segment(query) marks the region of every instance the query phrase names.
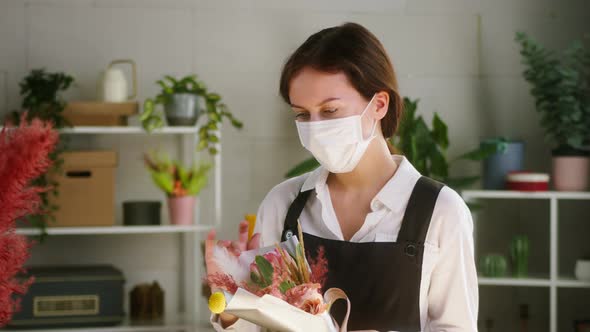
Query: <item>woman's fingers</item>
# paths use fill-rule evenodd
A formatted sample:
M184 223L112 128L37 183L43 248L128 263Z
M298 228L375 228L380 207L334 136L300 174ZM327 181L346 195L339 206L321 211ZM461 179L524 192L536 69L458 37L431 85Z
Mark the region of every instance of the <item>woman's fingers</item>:
M260 234L255 234L252 239L248 240L248 221L244 220L239 223L238 241L222 240L216 240L216 233L214 229L213 229L208 233L206 243L206 259L208 260L212 256L213 250L215 245L226 248L230 253L237 256L246 250L259 248L259 242Z
M212 230L208 233L207 238L205 242L205 252L206 258L210 257L210 256L212 253L213 247L214 247L216 243L215 236L216 238L216 233L215 229L210 229Z
M248 221L244 220L242 221L241 221L239 225L238 242L238 248L241 250L246 250L247 245L248 241Z
M228 240L218 240L217 245L221 246L222 247L226 247L226 248L230 246L232 243L232 241Z
M247 246L247 250L257 249L260 248L260 240L261 234L256 232L248 242Z

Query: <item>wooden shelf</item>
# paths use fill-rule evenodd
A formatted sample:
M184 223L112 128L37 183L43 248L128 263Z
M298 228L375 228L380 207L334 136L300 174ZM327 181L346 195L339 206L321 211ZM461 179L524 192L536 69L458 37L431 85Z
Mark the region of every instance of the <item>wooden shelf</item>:
M162 225L158 226L116 226L94 227L47 227L47 233L51 235L86 235L109 234L151 234L174 233L204 232L210 230L213 226L205 225L190 225L186 226L182 225ZM40 230L36 228L30 228L17 228L17 233L24 235L36 235L40 234Z
M149 135L144 129L138 126L77 126L79 127L64 128L60 130L60 133L65 134L138 134ZM171 126L169 127L165 127L155 130L149 134L196 134L199 128L195 126Z
M553 199L551 198L560 199L583 200L587 199L590 200L590 192L574 192L552 191L541 191L535 192L503 190L466 190L462 192L462 196L466 199L476 199L480 198L491 199Z

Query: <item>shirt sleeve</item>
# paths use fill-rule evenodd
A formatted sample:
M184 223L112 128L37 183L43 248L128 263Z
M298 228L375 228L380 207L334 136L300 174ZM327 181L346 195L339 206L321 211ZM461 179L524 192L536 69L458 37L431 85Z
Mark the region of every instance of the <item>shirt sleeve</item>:
M473 224L471 212L461 197L454 191L449 195L440 217L443 225L439 238L440 255L433 269L428 294L428 326L430 331L477 331L478 297L478 281L476 267L474 259Z

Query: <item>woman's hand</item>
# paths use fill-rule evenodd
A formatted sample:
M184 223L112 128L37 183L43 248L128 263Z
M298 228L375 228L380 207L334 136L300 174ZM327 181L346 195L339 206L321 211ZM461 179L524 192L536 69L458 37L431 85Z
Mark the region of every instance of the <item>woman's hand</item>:
M240 255L242 251L260 248L260 233L255 233L249 241L248 238L248 221L244 220L239 223L239 232L237 241L221 240L216 240L216 232L213 228L208 234L205 246L205 258L207 274L214 274L218 272L223 273L213 259L213 254L215 246L225 247L232 254L236 256ZM233 324L238 318L233 315L223 313L220 314L221 324L223 328Z

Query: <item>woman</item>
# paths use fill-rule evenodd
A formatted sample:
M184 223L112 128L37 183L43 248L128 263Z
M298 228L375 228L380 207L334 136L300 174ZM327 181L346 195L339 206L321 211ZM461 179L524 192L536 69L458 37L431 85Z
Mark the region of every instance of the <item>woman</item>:
M404 156L393 153L386 140L395 133L402 110L402 104L393 67L382 45L374 35L358 24L347 23L340 26L324 29L308 38L289 58L283 69L280 85L281 95L292 108L301 144L322 164L315 171L284 181L270 191L259 208L255 236L247 241L247 223L241 222L239 241L215 241L215 232L210 232L208 239L208 269L212 263L209 255L213 245L225 246L235 253L285 240L296 231L298 221L302 228L307 251L313 255L319 246L324 246L329 265L327 287L340 287L346 292L352 303L349 330L368 329L406 331L477 331L478 291L476 269L474 264L471 214L461 197L449 187L421 175ZM258 331L259 327L226 314L211 317L216 330ZM343 317L343 307L335 303L331 312L338 321Z

